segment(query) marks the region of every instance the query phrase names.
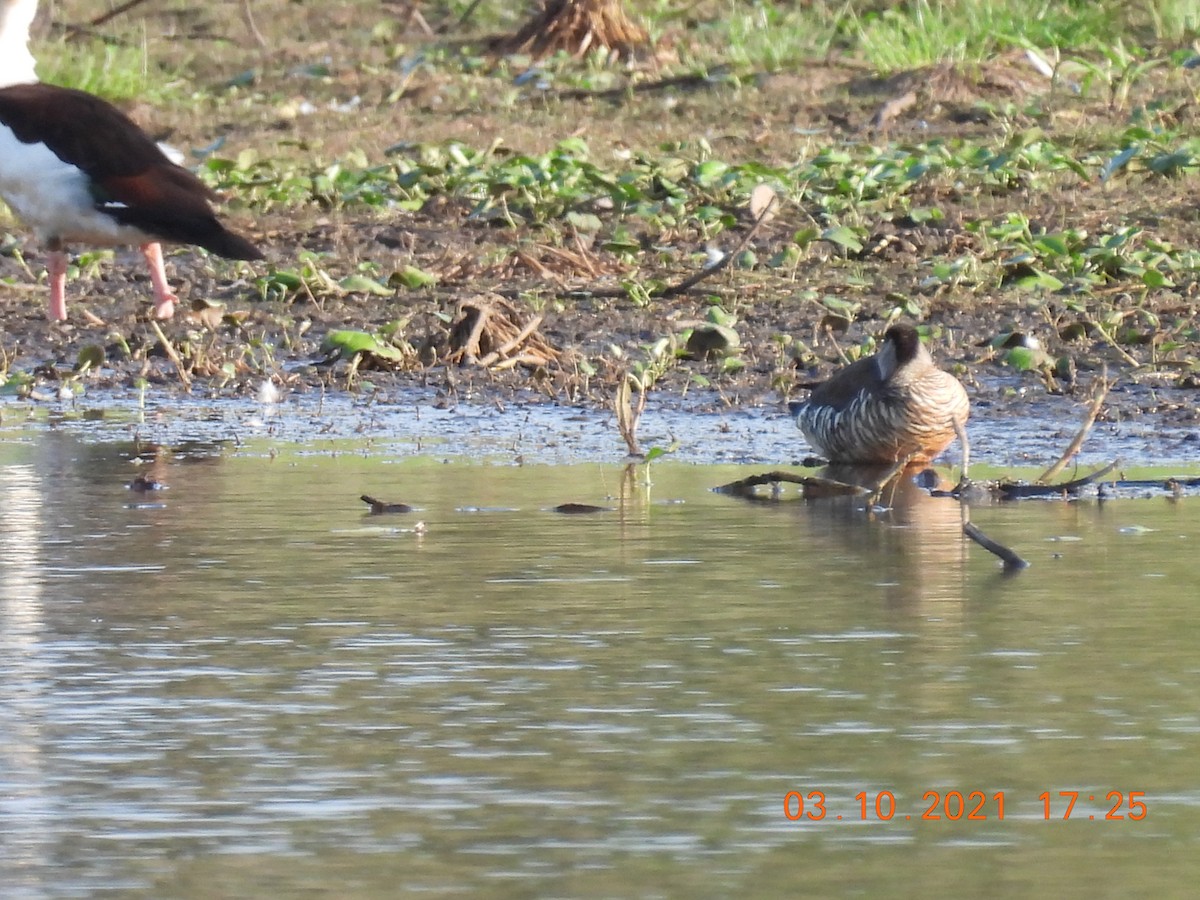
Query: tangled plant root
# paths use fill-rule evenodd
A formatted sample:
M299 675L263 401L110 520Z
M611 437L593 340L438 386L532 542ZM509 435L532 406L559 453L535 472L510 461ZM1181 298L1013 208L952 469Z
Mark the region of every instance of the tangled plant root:
M638 48L647 44L648 36L645 30L626 15L621 0L545 0L542 10L515 34L497 42L494 49L502 54L527 53L535 58L541 58L561 50L576 56L582 56L593 50L607 51L612 58L629 57Z
M461 302L458 311L458 318L451 330L449 351L446 355L446 361L453 364L475 364L486 368L505 369L518 365L533 367L546 367L559 363L561 355L537 330L543 318L539 315L524 324L519 313L506 299L499 297L483 297Z

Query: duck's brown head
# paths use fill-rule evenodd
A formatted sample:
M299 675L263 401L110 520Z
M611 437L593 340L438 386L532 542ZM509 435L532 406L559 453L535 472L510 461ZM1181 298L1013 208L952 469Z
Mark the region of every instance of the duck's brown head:
M874 357L879 377L882 381L888 381L896 371L914 362L931 364L932 360L921 341L919 333L912 325L898 324L890 327L885 333L881 347Z

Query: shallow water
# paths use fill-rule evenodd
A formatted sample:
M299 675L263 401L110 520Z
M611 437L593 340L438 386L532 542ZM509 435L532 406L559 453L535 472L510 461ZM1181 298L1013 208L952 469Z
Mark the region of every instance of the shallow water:
M355 442L340 434L298 443L294 422L232 407L203 415L45 422L0 431L0 880L6 897L137 896L683 896L979 893L1111 895L1132 888L1167 897L1194 878L1190 853L1200 822L1200 651L1193 626L1200 510L1195 498L977 506L971 520L1034 564L1014 578L960 536L960 507L905 485L873 519L854 501L751 503L709 491L757 467L656 463L647 471L594 462L514 465L600 440L602 423L584 416L547 437L534 428L430 439L423 432ZM419 507L409 516L366 516L362 492ZM170 450L133 465L132 433L165 441ZM597 503L609 511L572 517L549 511L560 502ZM139 494L124 486L138 471L169 485ZM960 817L955 790L985 819ZM1082 792L1068 822L1061 821L1070 790Z

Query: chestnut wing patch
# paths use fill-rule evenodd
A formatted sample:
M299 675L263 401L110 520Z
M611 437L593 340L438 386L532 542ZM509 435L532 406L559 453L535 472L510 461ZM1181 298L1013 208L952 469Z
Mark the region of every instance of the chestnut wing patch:
M121 223L135 227L162 240L197 245L226 258L251 260L262 258L262 253L245 239L229 231L219 222L207 201L208 189L189 171L168 162L142 174L131 176L114 176L91 184L95 208Z
M208 202L209 191L191 173L167 161L137 174L94 178L90 186L95 208L122 224L132 226L167 240L204 245L207 235L220 228Z

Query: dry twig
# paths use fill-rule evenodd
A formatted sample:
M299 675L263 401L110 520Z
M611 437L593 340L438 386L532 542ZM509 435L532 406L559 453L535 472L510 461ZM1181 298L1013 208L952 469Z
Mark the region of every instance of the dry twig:
M178 376L186 391L191 392L192 382L184 367L183 363L173 344L165 335L157 321L152 320L151 324L156 335L161 343L168 358L174 366Z
M669 297L686 292L697 284L728 267L731 263L746 247L762 225L771 215L778 201L774 195L756 219L751 227L731 252L725 254L715 263L686 278L677 284L666 287L656 296Z
M643 457L636 435L647 401L648 387L637 381L632 374L626 373L619 381L613 403L614 412L619 433L627 445L628 454L633 457ZM632 399L634 386L638 387L636 405Z
M268 47L268 42L261 32L258 28L253 14L252 5L252 0L242 0L241 5L242 16L245 24L253 40L259 47L264 49Z
M146 0L127 0L127 2L121 4L108 11L93 18L89 23L89 27L94 28L101 26L146 2Z
M1037 481L1044 483L1060 473L1072 457L1076 455L1082 446L1102 407L1104 401L1111 386L1105 374L1102 378L1080 428L1058 461L1041 474Z

